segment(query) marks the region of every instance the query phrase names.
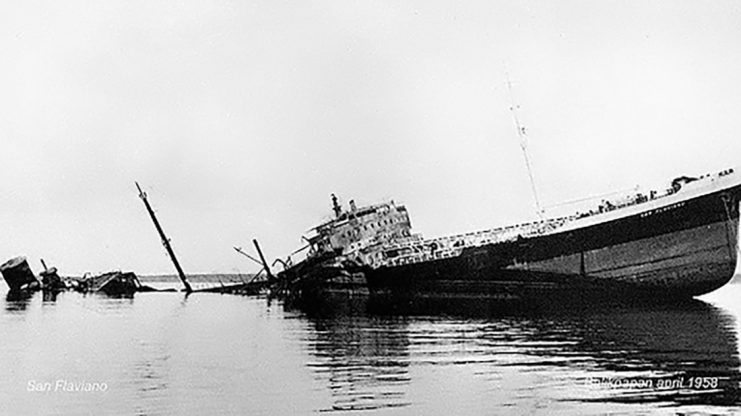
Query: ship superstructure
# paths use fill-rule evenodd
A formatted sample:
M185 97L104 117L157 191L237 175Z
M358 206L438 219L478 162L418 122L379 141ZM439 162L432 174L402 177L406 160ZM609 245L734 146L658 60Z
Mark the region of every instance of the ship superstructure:
M411 224L407 210L404 205L397 205L392 201L358 208L353 199L349 203L349 210L343 210L336 197L333 193L332 197L334 218L312 229L312 235L305 238L310 247L309 257L329 253L348 256L353 256L372 247L376 247L396 241L413 241L420 238L411 234Z
M367 293L367 285L364 274L361 270L380 263L375 262L385 246L399 242L421 241L421 235L412 234L409 215L405 206L392 201L358 207L352 199L349 203L349 208L344 210L333 193L332 202L334 217L311 229L308 236L302 237L307 243L306 258L295 263L290 256L284 263L287 267L278 274L282 290L304 293L319 290L361 291Z

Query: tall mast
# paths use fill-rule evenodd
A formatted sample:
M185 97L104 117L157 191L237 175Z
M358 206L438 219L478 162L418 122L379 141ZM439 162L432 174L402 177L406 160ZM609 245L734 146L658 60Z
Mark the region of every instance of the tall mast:
M166 250L175 267L182 282L185 288L186 293L191 293L192 289L180 265L170 244L170 240L166 236L156 217L152 208L148 201L146 193L142 191L142 190L137 182L135 182L141 199L142 199L159 235Z
M542 218L543 213L538 196L531 165L529 155L527 148L527 139L525 129L521 124L518 117L517 112L519 105L516 106L512 89L512 85L508 75L506 81L509 93L511 104L510 111L511 111L516 128L520 146L522 150L527 170L536 207L538 217Z

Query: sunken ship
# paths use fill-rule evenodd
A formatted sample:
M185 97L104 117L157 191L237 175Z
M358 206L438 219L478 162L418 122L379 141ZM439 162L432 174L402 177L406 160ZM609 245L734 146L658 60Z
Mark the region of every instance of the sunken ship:
M463 234L427 239L413 232L406 207L393 202L357 207L351 200L349 210L343 210L333 194L334 218L312 229L306 238L306 256L295 264L289 256L278 276L283 285L299 293L320 295L329 291L365 292L384 298L444 297L558 301L563 299L626 298L649 298L656 300L694 297L710 292L726 284L735 274L738 250L739 203L741 195L741 180L732 168L721 172L695 177L678 177L664 190L628 194L617 200L605 201L587 212Z

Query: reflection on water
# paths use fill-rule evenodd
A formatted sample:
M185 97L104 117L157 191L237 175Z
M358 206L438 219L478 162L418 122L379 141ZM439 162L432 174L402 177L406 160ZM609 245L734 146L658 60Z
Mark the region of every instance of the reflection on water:
M66 413L127 414L304 414L317 412L362 413L378 410L400 414L599 414L610 412L661 414L694 411L722 414L741 410L738 319L741 314L741 284L725 286L707 302L698 300L665 305L504 305L500 303L437 301L391 304L363 297L300 306L269 303L262 299L211 294L149 293L123 298L68 293L0 297L0 333L7 334L0 355L4 377L0 378L0 414L55 414ZM65 394L27 392L27 382L54 382L59 379L108 383L109 391L99 394Z
M389 407L402 407L410 404L405 396L404 392L411 379L408 374L409 361L409 335L405 320L373 316L362 313L365 300L357 300L343 303L342 306L351 306L340 310L325 309L321 311L308 307L313 330L308 334L307 345L314 357L308 364L316 373L318 377L328 383L333 399L331 410L365 410Z
M8 292L5 297L6 299L5 306L6 310L11 311L20 311L25 310L27 306L32 298L34 294L33 292L17 291L18 292Z
M356 298L340 304L302 307L315 329L308 345L316 359L310 365L327 383L333 394L333 410L366 409L413 404L414 399L405 393L415 381L410 368L471 367L467 375L478 383L490 384L495 391L492 397L515 406L544 399L561 402L566 408L572 403L655 403L662 406L695 404L733 406L740 404L739 383L741 379L735 318L728 312L699 300L668 304L642 306L619 304L606 305L528 306L495 303L445 300L424 300L400 305ZM495 410L486 405L469 407L473 410ZM512 376L513 372L535 376ZM533 384L517 385L522 381Z
M56 302L56 300L60 292L56 291L43 291L42 293L43 301L45 304L52 303Z

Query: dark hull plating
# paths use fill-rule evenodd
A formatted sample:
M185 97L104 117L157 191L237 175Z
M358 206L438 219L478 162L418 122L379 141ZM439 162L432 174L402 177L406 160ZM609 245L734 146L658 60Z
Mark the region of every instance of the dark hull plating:
M552 234L466 249L457 257L365 271L371 294L386 297L477 297L507 300L536 299L544 301L622 297L650 297L656 299L685 298L710 292L726 284L732 277L736 267L739 214L738 206L740 187L733 187L646 212Z

